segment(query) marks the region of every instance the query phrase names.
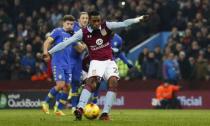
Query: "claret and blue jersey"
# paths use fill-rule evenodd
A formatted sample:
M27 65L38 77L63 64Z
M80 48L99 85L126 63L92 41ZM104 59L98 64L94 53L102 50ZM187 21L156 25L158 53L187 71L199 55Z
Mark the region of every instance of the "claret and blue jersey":
M114 35L111 40L111 47L113 52L114 58L113 56L114 60L118 58L120 58L124 63L128 65L129 68L133 67L133 66L129 61L127 57L126 57L124 52L122 52L121 47L122 49L123 42L122 38L117 34L114 34ZM87 66L88 67L89 67L90 59L89 55L88 57L87 55L86 57L83 61L83 70L87 72L88 70Z

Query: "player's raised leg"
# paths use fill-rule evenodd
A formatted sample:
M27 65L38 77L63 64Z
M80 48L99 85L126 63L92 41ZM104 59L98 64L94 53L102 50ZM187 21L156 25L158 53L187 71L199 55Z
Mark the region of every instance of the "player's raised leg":
M82 91L79 101L79 104L76 106L78 107L75 111L74 113L76 117L76 119L81 120L83 112L83 109L88 102L90 98L92 93L95 91L97 82L97 77L91 77L89 78L87 83Z
M55 114L59 116L63 116L67 114L63 113L63 111L62 111L64 107L67 103L67 99L69 94L70 86L71 88L70 84L72 80L72 76L71 67L67 66L69 67L64 67L64 74L65 78L64 76L65 80L65 86L63 86L62 91L60 94L58 101L57 111L55 111Z
M68 89L64 89L62 93L60 95L60 99L59 97L57 109L55 112L56 115L59 116L65 116L66 114L62 111L67 102L68 94ZM67 86L66 88L68 88Z
M71 82L72 90L71 102L72 106L72 113L74 113L74 111L75 111L79 101L79 94L78 89L79 89L81 85L81 81L82 65L82 61L80 60L76 60L78 61L76 65L75 64L72 72L73 73L72 76L72 84Z
M72 114L76 109L77 105L79 101L79 93L78 95L79 82L75 81L72 81L72 87L71 98L72 110Z
M62 92L63 91L59 91L57 94L55 100L56 98L56 101L54 107L54 114L58 109L59 100Z
M100 81L102 76L103 76L106 66L106 62L102 61L93 60L90 62L90 66L88 72L88 79L86 84L83 90L82 91L79 101L79 104L76 106L78 107L74 114L75 114L76 119L81 120L83 112L83 109L88 102L90 98L92 93L96 90L97 85Z

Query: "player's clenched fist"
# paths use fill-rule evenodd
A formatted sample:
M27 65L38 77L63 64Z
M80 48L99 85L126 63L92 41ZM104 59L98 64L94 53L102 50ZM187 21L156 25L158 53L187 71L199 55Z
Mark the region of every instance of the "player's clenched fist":
M149 20L150 16L148 15L143 15L141 16L136 18L136 20L139 20L139 22L147 22Z

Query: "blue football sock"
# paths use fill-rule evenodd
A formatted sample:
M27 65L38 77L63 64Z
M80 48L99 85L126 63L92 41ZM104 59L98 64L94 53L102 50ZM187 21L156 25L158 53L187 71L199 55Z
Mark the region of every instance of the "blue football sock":
M62 92L60 95L60 97L58 107L59 110L63 109L63 108L67 101L68 95L68 93L66 93Z
M93 104L97 104L98 98L98 96L92 98L92 102Z
M78 101L79 103L79 98L78 93L79 95L78 90L80 82L75 80L73 80L72 83L72 87L71 100L72 107L77 107Z
M99 92L99 90L96 90L93 94L93 96L91 100L93 100L91 102L95 104L97 104Z
M45 102L49 103L51 99L55 97L58 92L55 88L54 86L53 88L51 88L48 94L45 99Z
M71 101L72 107L76 107L79 101L79 96L77 94L73 93L72 94Z
M56 101L55 105L58 106L59 101L61 97L62 91L59 91L56 96Z

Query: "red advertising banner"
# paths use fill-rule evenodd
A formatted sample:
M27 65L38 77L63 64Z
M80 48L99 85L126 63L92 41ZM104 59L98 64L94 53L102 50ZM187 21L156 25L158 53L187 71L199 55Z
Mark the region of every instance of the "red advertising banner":
M151 109L153 108L152 103L153 98L155 98L155 93L151 91L140 91L128 92L124 91L126 92L118 92L118 94L114 104L114 108L118 108L133 109ZM183 108L190 109L210 109L210 92L208 91L185 91L177 93L177 96L180 101ZM103 105L105 98L105 96L103 92L98 101L99 105Z
M39 108L41 107L41 103L44 99L46 95L49 92L45 91L9 91L7 92L1 92L0 95L0 109L12 109L33 108ZM155 98L155 93L151 91L119 91L113 107L115 108L128 109L153 109L152 103L154 98ZM182 108L187 109L210 109L210 92L208 91L183 91L178 93L177 94L178 98L181 102ZM105 100L105 92L102 92L99 98L98 103L99 105L103 105Z

